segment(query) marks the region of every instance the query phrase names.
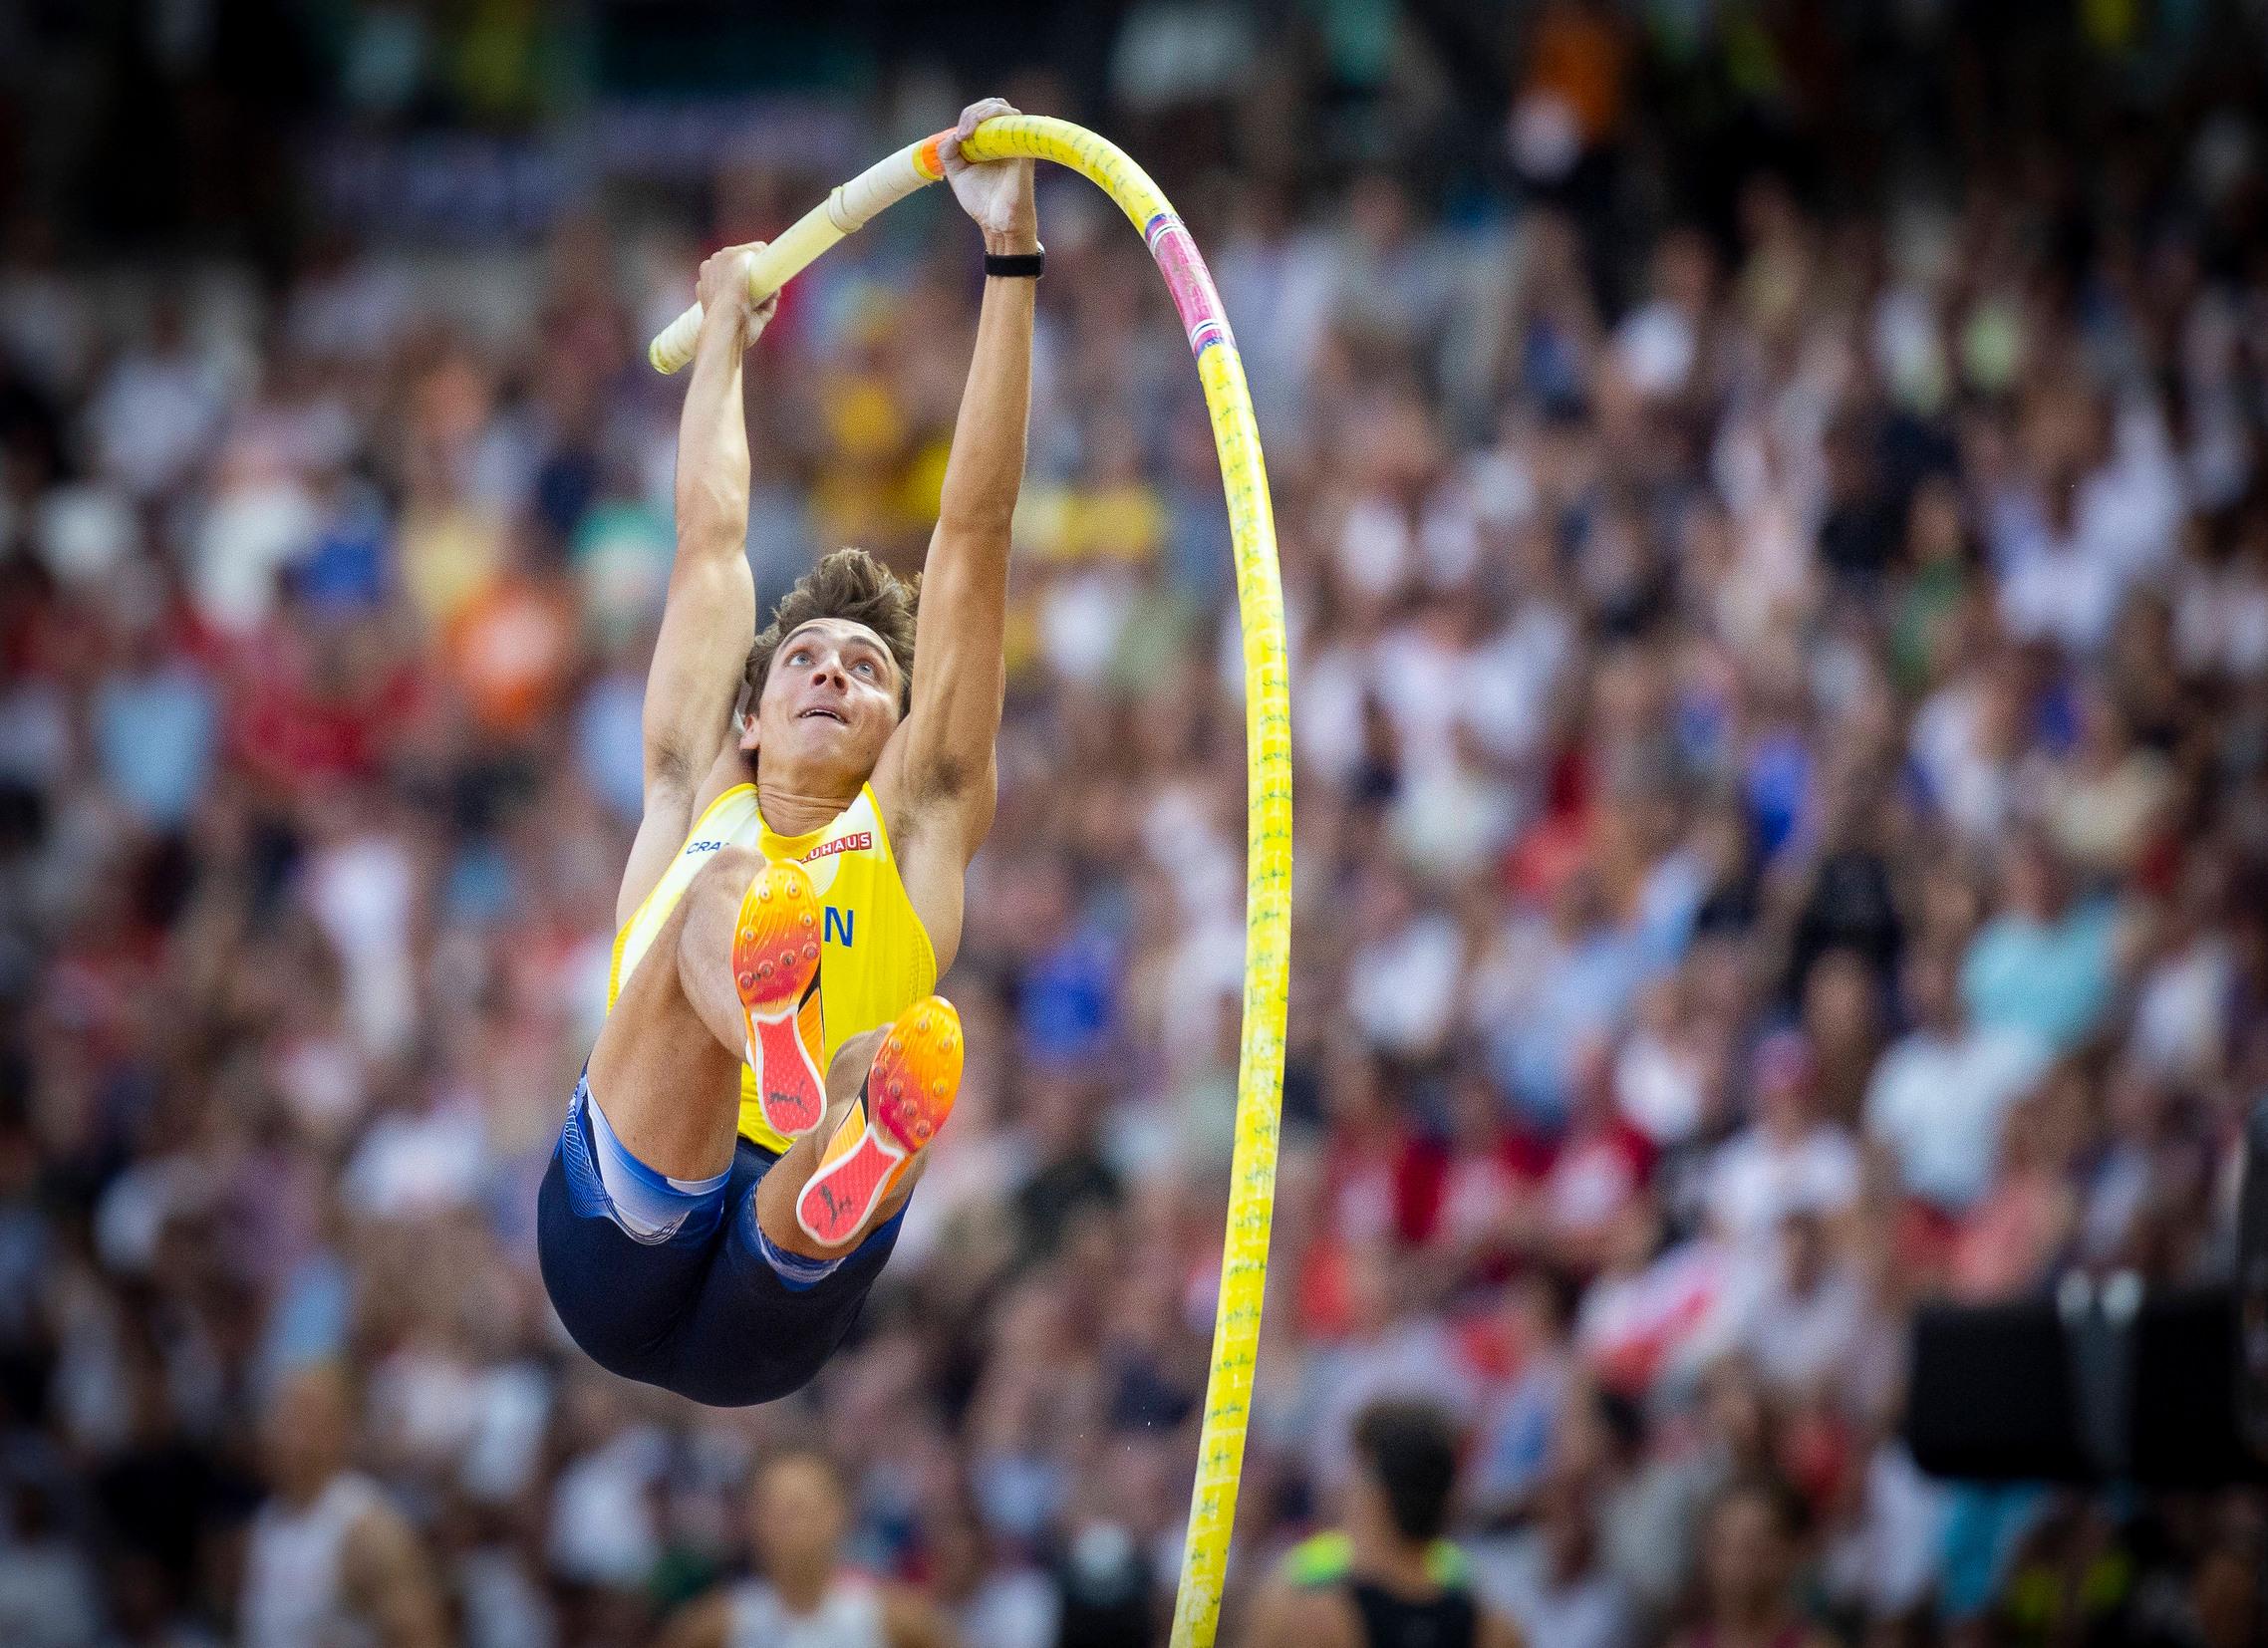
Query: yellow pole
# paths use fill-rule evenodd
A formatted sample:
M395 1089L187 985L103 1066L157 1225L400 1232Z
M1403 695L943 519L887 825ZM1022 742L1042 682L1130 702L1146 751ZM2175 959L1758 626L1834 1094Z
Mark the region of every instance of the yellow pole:
M1209 274L1183 224L1153 180L1119 148L1089 131L1053 118L1018 115L985 121L963 146L972 160L1023 157L1048 160L1078 171L1105 191L1143 235L1166 280L1196 358L1223 477L1234 548L1244 656L1248 748L1248 870L1243 1019L1231 1189L1215 1332L1188 1533L1172 1628L1172 1648L1211 1648L1217 1633L1252 1395L1272 1221L1287 995L1291 885L1291 796L1287 649L1273 516L1263 458L1241 359ZM880 209L939 176L935 137L890 157L838 189L762 254L750 278L759 295L770 292ZM690 357L700 318L692 309L656 341L649 355L660 370L674 371Z

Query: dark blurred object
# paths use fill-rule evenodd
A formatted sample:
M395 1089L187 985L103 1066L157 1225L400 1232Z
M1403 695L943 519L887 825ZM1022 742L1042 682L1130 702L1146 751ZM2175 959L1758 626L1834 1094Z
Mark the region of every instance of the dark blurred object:
M2098 1304L2081 1313L2048 1301L1980 1307L1935 1307L1918 1313L1913 1332L1913 1373L1904 1430L1906 1441L1924 1472L1950 1479L2082 1483L2120 1481L2164 1488L2200 1488L2268 1481L2268 1460L2248 1450L2240 1432L2235 1318L2228 1289L2186 1290L2142 1297L2123 1324Z
M1062 1648L1138 1648L1155 1640L1157 1623L1151 1597L1151 1577L1136 1539L1123 1527L1111 1522L1092 1522L1075 1535L1055 1577L1060 1596L1058 1642Z
M2203 1488L2268 1481L2268 1103L2250 1119L2240 1210L2236 1286L2147 1292L2132 1275L2114 1275L2099 1287L2082 1277L2068 1278L2061 1297L1988 1307L1926 1307L1915 1317L1905 1437L1920 1468L1939 1477L1975 1480L2131 1483L2163 1488Z
M2244 1441L2256 1459L2268 1460L2268 1100L2255 1107L2246 1130L2244 1179L2239 1200L2234 1360L2240 1395L2239 1422Z

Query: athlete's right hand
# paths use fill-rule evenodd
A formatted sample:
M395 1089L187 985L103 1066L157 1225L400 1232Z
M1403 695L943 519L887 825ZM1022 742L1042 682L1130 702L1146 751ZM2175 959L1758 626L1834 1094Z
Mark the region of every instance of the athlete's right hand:
M719 249L703 261L697 281L697 295L703 307L703 331L706 336L711 327L730 324L738 333L738 346L743 352L754 344L776 311L779 293L773 292L759 305L749 302L748 270L756 254L763 250L767 242L756 241Z

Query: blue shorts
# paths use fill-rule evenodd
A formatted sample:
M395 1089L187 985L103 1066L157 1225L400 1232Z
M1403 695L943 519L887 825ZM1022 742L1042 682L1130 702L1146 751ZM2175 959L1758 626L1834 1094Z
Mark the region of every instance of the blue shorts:
M902 1214L879 1226L840 1262L820 1266L770 1248L755 1224L755 1188L777 1157L742 1138L727 1173L699 1183L668 1180L627 1155L590 1099L587 1076L579 1086L538 1195L538 1254L547 1293L577 1346L608 1371L711 1405L739 1406L774 1400L806 1385L846 1336L897 1239Z

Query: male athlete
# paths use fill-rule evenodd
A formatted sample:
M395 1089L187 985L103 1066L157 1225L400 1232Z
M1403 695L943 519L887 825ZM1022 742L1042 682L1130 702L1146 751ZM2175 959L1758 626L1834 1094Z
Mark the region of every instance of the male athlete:
M1522 1638L1508 1622L1480 1606L1469 1587L1463 1553L1443 1537L1457 1481L1457 1438L1445 1414L1428 1404L1385 1399L1364 1409L1352 1424L1357 1470L1348 1492L1344 1530L1317 1535L1293 1549L1277 1574L1255 1601L1247 1641L1255 1648L1520 1648Z
M747 301L748 245L714 253L699 271L704 318L682 417L677 476L678 549L644 702L644 810L619 895L610 1004L539 1197L539 1253L548 1293L576 1343L607 1369L717 1406L766 1402L803 1386L840 1341L896 1239L900 1215L956 1093L963 1058L957 1014L932 990L961 937L965 872L993 816L1009 525L1023 469L1038 238L1030 161L968 162L958 147L981 120L1015 111L993 99L969 107L940 151L955 196L983 230L987 269L978 334L919 595L858 549L836 550L789 592L759 635L745 543L750 471L741 361L775 308Z

